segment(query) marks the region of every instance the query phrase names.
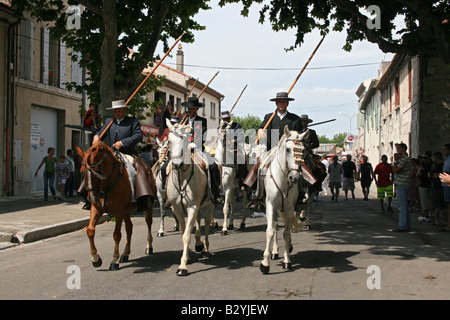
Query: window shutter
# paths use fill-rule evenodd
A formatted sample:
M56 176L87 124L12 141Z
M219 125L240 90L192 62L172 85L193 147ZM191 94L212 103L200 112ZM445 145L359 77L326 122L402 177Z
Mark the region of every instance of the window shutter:
M59 43L59 87L63 89L67 88L66 87L66 47L64 41L60 40Z
M49 83L49 30L43 27L41 29L41 83L48 85Z
M32 21L28 20L22 20L20 28L20 54L19 73L20 77L29 80L33 80L33 67L34 53L33 55L34 48L34 44L33 40L34 36L34 25Z

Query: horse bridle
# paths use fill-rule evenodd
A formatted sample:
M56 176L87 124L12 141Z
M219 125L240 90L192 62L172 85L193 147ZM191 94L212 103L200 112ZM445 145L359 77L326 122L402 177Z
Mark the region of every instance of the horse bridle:
M106 177L101 174L101 165L104 160L106 156L106 152L103 156L102 159L98 161L91 164L87 163L82 163L85 167L87 173L87 177L88 181L86 190L88 193L94 191L99 191L100 200L102 198L104 199L103 203L103 207L107 206L106 205L106 199L107 193L115 187L118 183L123 172L122 165L119 167L119 171L113 184L111 185L109 183L114 172L117 164L119 162L123 165L124 161L121 157L119 152L117 152L114 155L118 161L114 161L112 173L108 180L107 187L103 190L101 190L101 185L102 182L107 179ZM95 177L100 180L99 188L100 190L96 190L92 185L91 174ZM98 168L98 173L95 169Z

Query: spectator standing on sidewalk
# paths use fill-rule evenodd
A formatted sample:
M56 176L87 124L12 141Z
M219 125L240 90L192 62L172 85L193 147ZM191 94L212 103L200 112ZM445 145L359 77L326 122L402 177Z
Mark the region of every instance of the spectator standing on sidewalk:
M368 157L364 155L365 156L362 156L364 162L360 164L360 178L362 190L364 196L364 200L368 201L368 197L370 190L370 186L373 179L373 170L372 166L368 161Z
M412 158L411 161L411 168L409 184L408 189L408 195L409 209L412 214L414 208L415 206L418 210L420 208L419 199L420 199L418 185L419 183L417 175L418 172L421 167L420 161L416 158Z
M338 156L334 154L332 162L329 166L328 168L329 178L329 186L332 196L331 200L337 202L337 201L339 194L339 190L341 187L341 176L343 172L342 164L338 162Z
M387 163L387 155L382 155L381 159L381 163L376 166L374 172L374 179L377 186L377 198L380 202L381 208L381 212L385 213L384 206L384 202L385 194L388 200L388 204L387 211L394 212L391 206L392 202L393 192L393 170L391 165Z
M353 158L352 157L349 153L347 156L347 160L342 163L344 180L343 183L343 190L345 194L345 200L347 200L348 191L350 190L352 194L352 197L354 200L355 196L354 191L355 187L354 180L355 179L356 167L355 163L351 160Z
M446 216L447 226L440 230L450 232L450 186L448 183L449 176L450 172L450 144L445 144L443 148L443 153L446 158L443 168L443 173L439 175L442 182L444 197L445 204L444 217Z
M411 170L411 160L407 154L407 147L405 143L396 144L396 149L399 156L399 161L394 164L393 170L396 175L395 180L399 208L398 227L392 231L396 232L409 232L411 229L410 214L408 208L408 188Z
M60 155L59 160L55 167L55 171L57 172L58 178L58 183L60 194L58 197L59 200L64 200L65 190L65 186L67 179L70 175L70 173L68 165L66 161L66 157L64 155Z
M431 199L431 209L430 213L433 214L434 220L433 224L438 226L441 225L440 217L441 211L443 211L445 207L444 201L443 186L440 180L439 175L443 171L444 161L443 154L440 152L435 152L433 155L433 165L429 173L429 177L431 180L431 191L430 195Z
M54 155L55 153L55 148L49 147L47 151L48 155L44 157L37 169L35 173L36 178L41 167L45 164L43 175L44 183L44 201L48 201L48 191L49 187L54 199L56 199L56 195L54 187L55 173L55 168L57 160Z
M431 170L432 164L431 157L431 153L432 152L428 151L423 154L421 162L421 167L418 172L417 175L419 182L418 188L419 192L420 202L422 214L418 219L420 221L429 222L430 220L429 216L430 204L431 180L428 175Z

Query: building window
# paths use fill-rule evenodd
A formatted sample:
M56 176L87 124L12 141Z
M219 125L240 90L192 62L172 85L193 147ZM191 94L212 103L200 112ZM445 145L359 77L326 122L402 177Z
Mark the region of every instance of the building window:
M400 104L400 94L399 81L399 77L396 77L394 83L394 94L395 92L394 103L395 107L399 106Z
M210 107L210 116L211 118L215 118L216 116L216 112L215 112L216 107L214 102L211 102Z
M412 78L411 71L412 67L411 64L411 60L409 60L408 63L408 102L411 102L412 98Z

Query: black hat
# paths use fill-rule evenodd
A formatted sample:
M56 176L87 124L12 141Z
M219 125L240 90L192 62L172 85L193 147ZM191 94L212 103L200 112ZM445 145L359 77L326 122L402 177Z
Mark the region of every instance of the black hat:
M197 97L189 97L187 102L185 102L181 103L182 106L186 108L201 108L205 106L205 104L200 102L199 101Z
M270 101L274 101L282 99L284 99L288 101L292 101L296 99L288 97L288 93L286 92L280 92L278 93L277 93L275 98L270 99Z
M182 119L179 117L175 116L171 116L170 122L173 123L177 123Z
M230 112L228 111L222 111L221 114L220 118L222 119L225 118L230 118L231 116Z

